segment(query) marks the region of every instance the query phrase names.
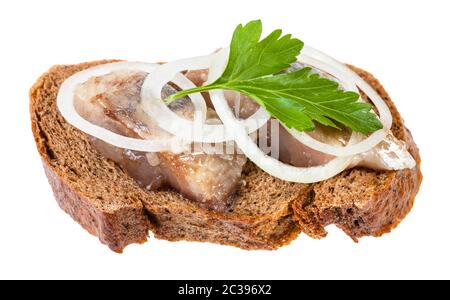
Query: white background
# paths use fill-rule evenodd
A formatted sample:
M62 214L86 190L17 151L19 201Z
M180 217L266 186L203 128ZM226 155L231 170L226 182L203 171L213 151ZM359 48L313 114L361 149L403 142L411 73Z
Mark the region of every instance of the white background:
M248 279L411 278L450 278L449 187L448 129L450 124L449 67L449 1L254 1L79 1L0 1L0 86L1 104L0 241L0 278L105 278ZM55 64L67 64L106 58L116 58L154 62L205 54L228 43L235 25L257 18L262 18L266 34L277 27L292 33L308 44L324 51L341 60L367 69L380 79L396 103L421 150L424 181L412 212L393 232L380 238L363 238L357 245L335 227L330 227L328 238L317 241L302 235L290 245L275 251L246 251L218 245L182 242L174 243L152 239L145 245L130 245L122 255L113 253L61 211L54 200L31 135L28 107L28 90L39 75Z

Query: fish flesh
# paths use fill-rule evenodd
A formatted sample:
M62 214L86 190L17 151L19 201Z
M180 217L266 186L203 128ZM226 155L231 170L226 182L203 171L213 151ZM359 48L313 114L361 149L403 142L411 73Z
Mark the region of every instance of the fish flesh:
M242 154L168 153L170 152L147 153L118 148L92 137L92 145L101 153L121 166L142 187L152 190L167 188L175 189L190 200L197 202L200 206L217 211L224 211L232 205L233 195L241 184L241 172L247 158ZM147 74L143 72L127 71L120 71L92 78L78 86L75 92L75 108L82 117L95 124L119 134L136 138L148 139L170 137L169 133L160 128L144 111L140 103L140 89ZM176 113L185 118L193 118L194 108L189 98L185 97L168 106ZM165 85L162 91L162 98L176 92L175 86Z
M334 158L334 156L317 151L303 144L290 134L287 129L274 119L270 119L260 130L267 134L264 139L259 138L260 148L266 145L261 145L267 142L267 149L277 149L275 156L272 151L271 155L283 162L298 167L308 167L317 166L325 164ZM383 141L369 151L354 156L352 163L347 167L350 168L359 166L379 170L394 170L406 168L414 166L415 162L409 153L405 143L395 138L390 130ZM347 129L343 128L340 130L324 126L320 124L316 124L316 130L306 133L318 141L336 146L346 146L350 140L351 132ZM259 109L259 105L247 96L234 91L224 91L225 97L230 107L234 108L235 114L239 118L244 119L249 117ZM297 62L294 62L286 72L291 72L306 67L311 67L311 72L326 78L337 82L342 89L342 84L333 76L314 67ZM187 72L186 76L197 85L200 86L207 80L208 70L195 70ZM274 124L277 131L276 136L271 135ZM273 140L277 141L278 147L272 144ZM363 97L364 101L368 101L367 97Z

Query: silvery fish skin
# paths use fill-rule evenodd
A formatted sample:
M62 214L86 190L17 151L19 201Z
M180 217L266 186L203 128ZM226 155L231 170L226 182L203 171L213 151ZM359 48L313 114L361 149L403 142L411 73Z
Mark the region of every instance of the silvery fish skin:
M231 206L234 194L240 185L242 169L246 161L246 156L238 154L209 155L202 153L187 153L175 154L166 152L154 153L145 153L118 148L92 137L92 145L105 156L119 164L141 186L151 190L155 190L163 188L173 188L186 197L206 208L217 211L224 211ZM78 87L75 93L75 106L80 115L89 121L119 134L137 138L147 139L169 137L169 133L161 129L143 110L140 104L140 89L147 73L141 72L120 71L97 77L93 77ZM183 98L169 105L171 109L179 115L188 118L193 116L194 109L191 101L187 98ZM163 98L177 91L174 87L167 84L162 91Z
M348 168L360 166L378 170L394 170L414 167L415 162L408 151L405 143L395 138L390 130L384 140L375 147L368 151L355 156ZM332 160L334 156L323 153L310 148L297 140L280 124L278 125L278 138L279 144L276 158L285 163L299 167L309 167L322 165ZM336 146L346 146L352 133L345 129L339 130L317 124L316 129L308 134L319 141ZM235 115L245 119L255 113L259 106L247 96L231 91L225 91L226 98L230 106L235 108ZM320 75L331 80L335 80L339 84L340 88L343 88L339 81L331 75L311 66L306 65L299 62L294 62L286 72L291 72L306 67L311 67L312 72ZM202 85L207 79L208 70L195 70L187 73L186 76L197 85ZM268 136L269 144L271 139L270 135L272 126L266 123L264 130ZM276 121L271 118L270 122Z
M395 170L407 168L411 168L415 166L415 161L410 154L407 149L406 143L395 138L390 130L385 138L378 145L366 152L354 156L352 163L346 168L359 167L365 167L377 170ZM307 161L299 160L290 163L296 166L304 167L305 166L314 166L324 164L333 158L333 156L324 154L321 155L296 140L289 134L280 139L280 146L291 144L285 151L289 153L296 152L298 148L302 152L307 153L306 157L310 157L314 158ZM347 130L338 130L320 125L316 125L316 129L308 134L319 141L336 146L344 146L348 143L351 133ZM337 82L340 88L343 88L342 84L335 78L331 75L327 73L310 66L312 69L312 73L316 73L324 77ZM291 72L307 66L307 65L297 62L292 64L288 71ZM286 159L282 156L281 160Z

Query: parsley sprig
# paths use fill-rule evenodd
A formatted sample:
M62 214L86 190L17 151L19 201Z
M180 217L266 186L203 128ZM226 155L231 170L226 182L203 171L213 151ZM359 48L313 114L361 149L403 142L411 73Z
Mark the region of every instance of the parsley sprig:
M358 101L359 97L358 93L342 90L336 82L322 77L311 72L311 68L306 67L287 73L283 73L297 58L303 46L303 42L293 37L289 34L282 36L282 30L276 30L260 41L263 26L259 19L245 25L239 24L233 34L227 66L220 78L211 84L191 89L180 91L170 96L165 100L169 103L192 93L220 89L237 91L248 96L268 111L273 116L289 128L294 128L299 131L311 131L315 129L315 122L328 126L339 128L343 125L355 131L368 134L382 128L382 124L373 112L370 104Z

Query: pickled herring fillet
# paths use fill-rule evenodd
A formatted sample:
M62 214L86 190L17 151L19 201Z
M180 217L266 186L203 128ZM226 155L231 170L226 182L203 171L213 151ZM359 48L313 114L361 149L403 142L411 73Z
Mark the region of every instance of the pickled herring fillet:
M202 153L187 153L175 154L167 152L153 153L147 153L118 148L92 137L92 145L101 153L118 164L142 187L152 190L157 190L163 188L173 188L191 200L206 208L217 211L224 211L232 205L233 195L240 186L242 169L246 159L244 155L236 154L210 155ZM143 110L140 103L140 90L146 75L144 72L122 71L112 73L102 76L92 78L78 87L75 94L75 106L80 115L89 121L119 134L137 138L148 139L170 137L169 133L161 129ZM193 117L194 108L189 98L182 98L169 106L175 113L186 118ZM167 84L162 91L163 98L177 91L174 87Z
M409 152L405 143L395 138L390 130L383 141L368 151L354 156L352 163L347 168L358 167L364 167L379 170L394 170L413 167L416 164ZM334 156L312 149L303 144L294 137L275 119L271 119L269 122L277 122L278 130L278 135L277 139L279 144L276 158L285 163L298 167L311 167L325 164L334 158ZM343 128L339 130L316 123L315 131L306 133L315 139L327 144L338 146L346 146L352 133L347 129ZM233 91L225 91L225 96L230 106L234 108L236 115L242 118L246 118L250 116L258 110L259 105L248 97ZM201 80L208 76L202 72L192 71L187 74L195 80L198 84L202 84ZM336 80L334 77L311 66L313 73L317 73L324 77L332 80ZM291 67L287 72L304 67L306 65L299 63L293 63ZM267 140L271 143L270 133L272 126L269 123L263 128L268 134ZM362 97L367 101L366 97Z

